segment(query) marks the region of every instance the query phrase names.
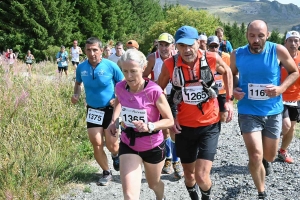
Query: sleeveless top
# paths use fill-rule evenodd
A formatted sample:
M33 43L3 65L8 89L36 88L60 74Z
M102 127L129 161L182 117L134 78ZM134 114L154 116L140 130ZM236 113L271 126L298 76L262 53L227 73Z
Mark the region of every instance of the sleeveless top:
M281 76L279 63L278 61L276 48L277 44L267 41L264 48L262 52L258 54L254 54L250 52L248 44L236 50L236 66L238 70L239 74L239 80L238 87L240 87L245 94L244 98L238 101L238 114L244 114L260 116L266 116L278 114L283 111L282 95L276 96L278 97L269 98L264 91L264 90L267 85L271 85L280 86L280 76Z
M300 99L300 78L298 78L282 95L283 97L283 101L299 101ZM288 73L284 66L281 66L281 83L285 80L288 75ZM300 51L298 51L298 55L294 58L293 58L300 73ZM284 102L284 104L288 105L288 103Z
M153 80L156 81L158 80L159 75L160 75L163 63L163 61L160 56L159 50L155 52L155 64L153 68ZM166 85L166 89L167 95L170 95L171 90L172 86L173 85L169 82L167 86ZM176 54L173 50L171 54L172 55Z
M71 53L72 57L71 61L78 62L79 62L79 49L77 46L76 48L72 47L71 49Z
M121 116L123 122L127 121L128 126L132 127L130 124L131 120L142 120L146 123L159 121L160 117L159 111L156 105L156 103L159 98L163 93L162 89L158 85L152 81L149 81L145 88L141 91L134 93L129 92L126 88L126 82L125 80L116 84L116 94L120 103L122 107L120 116ZM156 147L163 142L164 138L161 130L157 133L149 136L139 137L135 139L135 145L131 146L129 146L130 142L130 140L127 136L125 132L122 132L120 138L123 143L127 144L130 148L136 151L141 152L146 151L152 149Z

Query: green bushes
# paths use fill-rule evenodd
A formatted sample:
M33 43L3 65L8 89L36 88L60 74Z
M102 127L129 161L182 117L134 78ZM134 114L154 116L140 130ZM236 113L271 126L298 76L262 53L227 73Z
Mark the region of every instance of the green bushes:
M0 105L0 135L1 139L0 152L0 199L10 199L14 198L23 199L51 199L60 188L64 184L70 181L86 179L89 174L97 170L86 165L83 161L91 157L92 147L87 145L88 141L85 124L85 109L83 100L76 106L70 104L70 98L73 92L73 82L63 77L60 82L55 76L56 66L48 63L42 63L35 66L38 73L30 79L24 75L21 68L18 75L6 74L2 71L0 75ZM52 71L54 75L45 76Z

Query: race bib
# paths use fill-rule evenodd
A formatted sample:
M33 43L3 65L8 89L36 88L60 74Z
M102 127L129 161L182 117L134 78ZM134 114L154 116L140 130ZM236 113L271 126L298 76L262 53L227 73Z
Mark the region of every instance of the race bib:
M283 101L283 104L289 106L298 106L297 101Z
M103 111L98 110L90 108L89 107L86 119L86 123L87 122L95 124L102 125L104 117L105 112Z
M222 90L223 88L223 81L221 80L216 80L215 82L218 88L218 90Z
M248 99L255 100L265 100L269 99L269 98L265 92L265 89L267 85L270 85L268 84L258 84L248 83Z
M182 90L183 101L188 104L195 105L196 105L201 102L206 100L209 97L207 93L203 90L203 86L189 86L187 87L183 87Z
M148 122L147 116L147 112L146 109L135 109L123 106L122 105L121 112L122 122L124 122L127 127L130 127L135 128L134 123L133 125L132 121L142 121L147 124Z
M67 66L68 65L67 61L62 61L61 64L63 67Z

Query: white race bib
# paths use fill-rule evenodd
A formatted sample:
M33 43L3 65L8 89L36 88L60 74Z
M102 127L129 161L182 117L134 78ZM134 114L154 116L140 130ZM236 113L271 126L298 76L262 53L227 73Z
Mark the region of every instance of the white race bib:
M221 80L216 80L215 82L218 87L218 90L222 90L223 88L223 81Z
M298 106L297 101L283 101L283 104L289 106Z
M166 87L166 91L167 95L170 95L172 87L172 83L171 85L170 81Z
M265 89L267 85L271 85L269 84L258 84L248 83L248 99L255 100L265 100L269 99L269 98L265 92Z
M68 66L68 65L67 61L62 61L61 63L62 67Z
M89 107L86 119L86 123L87 122L95 124L102 125L104 117L105 112L103 111L98 110L90 108Z
M128 128L129 127L135 128L134 123L133 125L132 121L142 121L147 124L148 122L147 116L147 112L146 109L135 109L123 106L122 106L121 110L121 114L122 120Z
M189 86L187 87L182 87L182 93L183 101L188 104L195 105L196 105L201 102L205 100L209 97L207 93L203 90L203 86Z

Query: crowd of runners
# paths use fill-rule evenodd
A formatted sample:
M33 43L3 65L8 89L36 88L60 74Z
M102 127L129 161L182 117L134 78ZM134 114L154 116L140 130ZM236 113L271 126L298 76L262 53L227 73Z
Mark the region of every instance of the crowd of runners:
M293 163L293 159L288 153L288 148L293 139L296 123L300 121L300 85L299 72L300 64L299 43L300 37L297 31L287 32L284 46L267 41L269 34L267 24L259 19L248 23L246 36L249 43L233 50L230 42L223 39L224 33L223 28L217 28L214 35L208 36L191 26L181 26L173 36L168 33L161 33L153 43L152 53L146 56L138 50L140 45L134 40L130 40L124 44L118 41L114 47L108 45L104 46L98 38L92 37L87 40L84 48L87 60L77 66L74 93L71 100L74 104L79 101L82 83L86 94L87 110L86 120L88 136L93 147L95 159L103 170L103 175L96 184L106 186L112 179L112 172L108 165L107 157L104 151L104 136L106 146L111 153L114 169L120 173L124 199L139 199L143 165L149 188L154 191L157 199L165 199L169 195L164 193L164 183L160 180L161 173L173 174L176 179L184 178L185 186L192 200L202 199L207 200L212 199L212 184L210 174L217 147L222 122L231 122L233 115L233 100L237 99L237 107L239 126L249 157L248 167L258 194L258 199L267 199L265 188L265 177L272 173L272 163L276 156L284 162ZM279 148L279 139L283 139ZM121 128L120 141L118 132Z
M248 167L258 194L257 199L267 199L267 193L265 189L265 176L272 174L272 162L277 157L285 163L294 163L293 159L287 152L294 136L296 123L300 121L300 82L299 75L300 63L299 42L300 38L299 31L287 31L284 46L267 41L270 34L266 22L258 20L248 23L246 35L248 44L234 49L229 41L224 39L224 30L220 27L215 30L215 35L208 36L200 30L190 26L179 27L174 36L169 33L161 33L154 42L150 53L146 56L140 51L138 41L130 40L125 43L118 42L114 45L105 45L96 37L88 38L85 43L84 52L87 59L80 64L79 57L83 52L75 39L68 53L63 45L56 56L59 74L68 74L69 56L75 69L74 95L70 98L73 104L78 103L83 87L85 91L87 133L93 148L95 159L103 171L102 176L96 184L106 187L112 179L112 171L109 167L107 155L104 150L104 145L111 153L114 170L120 172L124 199L139 199L143 168L149 186L154 192L158 200L167 199L168 194L164 194L164 183L160 180L161 173L172 174L177 179L184 178L185 186L192 200L212 200L212 183L210 175L218 143L222 122L228 123L232 120L234 109L234 100L236 100L239 126L249 157ZM12 65L17 56L8 48L5 62ZM30 72L34 57L29 50L26 55L26 63Z

